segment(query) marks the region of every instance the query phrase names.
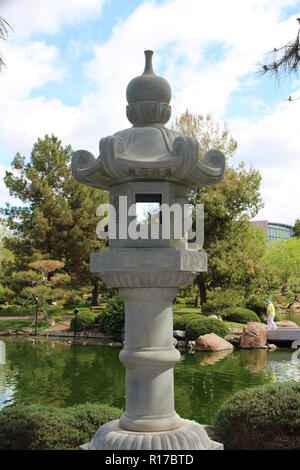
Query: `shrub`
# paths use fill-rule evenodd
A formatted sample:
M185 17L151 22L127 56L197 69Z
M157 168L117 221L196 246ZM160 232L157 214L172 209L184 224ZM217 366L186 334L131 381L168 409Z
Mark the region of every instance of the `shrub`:
M125 320L125 307L123 299L119 296L117 296L113 299L110 299L107 304L106 309L98 315L95 321L95 326L99 326L100 329L106 336L111 337L118 338L122 336L122 331L124 326Z
M218 415L215 423L217 427L226 450L300 450L300 382L287 382L285 383L276 383L259 386L244 390L239 392L223 405Z
M84 404L61 409L54 407L38 405L14 405L3 408L0 414L0 448L3 450L68 450L77 449L79 445L89 442L99 427L106 422L111 420L118 419L121 414L121 410L104 405L94 404Z
M236 307L232 308L229 308L223 311L222 314L222 318L227 319L225 320L230 321L238 323L259 322L260 322L260 319L257 314L253 311L246 308Z
M229 334L229 330L223 321L215 319L203 318L198 319L193 319L189 322L187 322L186 327L186 334L187 340L194 340L200 336L205 334L214 333L221 337L224 337Z
M180 315L176 313L173 317L173 329L176 330L185 330L186 328L187 323L195 319L200 319L198 318L206 319L206 317L202 315L200 315L196 313L188 313Z
M79 331L90 329L94 327L95 319L95 315L93 312L87 311L79 311L78 316L77 314L76 330ZM70 328L71 330L75 330L75 317L73 317L71 321Z

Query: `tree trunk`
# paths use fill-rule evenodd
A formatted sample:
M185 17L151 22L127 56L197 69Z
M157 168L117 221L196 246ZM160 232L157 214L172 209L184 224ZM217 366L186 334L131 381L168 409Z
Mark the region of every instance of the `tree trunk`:
M93 281L92 299L92 301L91 305L94 306L98 306L99 304L98 300L99 290L98 281L96 280L97 281Z
M206 304L206 288L205 281L199 278L198 277L198 282L197 282L199 290L200 298L200 303L201 307L205 302Z

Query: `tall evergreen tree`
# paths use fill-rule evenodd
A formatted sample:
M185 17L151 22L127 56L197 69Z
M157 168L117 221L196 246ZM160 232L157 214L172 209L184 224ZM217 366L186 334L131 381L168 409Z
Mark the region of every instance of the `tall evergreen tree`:
M30 162L26 162L25 157L17 153L11 165L11 170L6 172L5 183L11 195L20 199L24 205L17 207L8 206L2 210L9 226L15 236L5 239L5 246L15 254L14 270L19 271L26 269L32 261L44 259L60 260L64 262L64 270L70 275L72 286L76 288L83 284L91 283L94 287L98 282L97 277L89 273L89 254L105 247L105 243L96 237L96 226L99 219L95 216L98 205L107 201L107 192L83 185L76 181L71 172L70 163L72 152L71 146L64 147L58 137L45 135L44 139L40 139L34 144Z

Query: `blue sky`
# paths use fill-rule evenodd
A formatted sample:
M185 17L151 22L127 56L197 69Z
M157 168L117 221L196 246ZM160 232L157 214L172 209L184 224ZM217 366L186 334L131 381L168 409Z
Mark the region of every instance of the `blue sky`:
M232 160L233 166L241 161L259 170L263 178L261 189L265 205L256 218L292 224L300 216L299 153L299 130L300 100L288 101L288 96L300 97L300 79L294 76L278 85L271 79L258 80L253 74L256 63L262 61L265 53L295 38L298 30L296 18L300 17L300 0L209 0L167 0L163 1L119 0L0 0L0 13L14 28L6 42L1 45L7 66L0 76L0 206L6 201L13 203L2 181L3 175L17 151L29 158L32 147L38 137L53 133L75 149L84 148L98 156L98 145L100 138L130 126L125 113L126 102L125 93L128 81L144 71L144 49L154 49L154 71L168 80L172 89L172 117L169 125L188 108L193 113L210 113L221 123L226 121L231 132L239 144L238 152Z

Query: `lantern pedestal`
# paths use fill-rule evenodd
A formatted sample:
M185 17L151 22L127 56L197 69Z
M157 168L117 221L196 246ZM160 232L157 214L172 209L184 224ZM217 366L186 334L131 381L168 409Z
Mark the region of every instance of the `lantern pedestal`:
M86 450L223 450L223 444L211 440L202 426L194 421L185 420L181 419L181 425L175 429L167 431L155 432L133 432L122 429L119 425L119 420L109 422L100 427L92 441L81 447Z

